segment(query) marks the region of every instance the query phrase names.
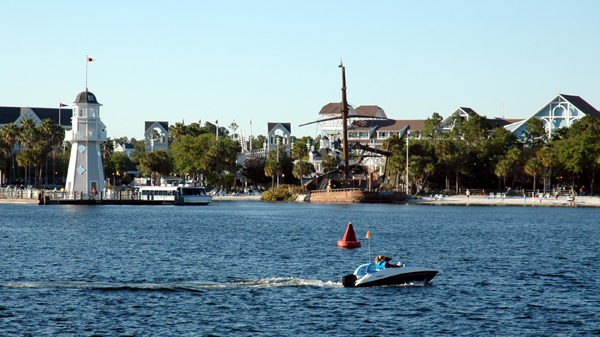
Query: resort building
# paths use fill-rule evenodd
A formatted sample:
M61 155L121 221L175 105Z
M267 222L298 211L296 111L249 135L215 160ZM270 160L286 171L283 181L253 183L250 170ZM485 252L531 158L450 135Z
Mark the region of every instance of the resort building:
M156 150L168 151L169 126L167 121L146 121L144 134L145 140L145 151L146 153L155 151Z
M348 116L353 118L348 118L348 140L351 147L356 143L378 149L386 150L383 146L384 141L394 135L401 137L412 131L423 131L425 124L425 120L401 120L389 119L381 107L371 106L350 107ZM600 119L600 112L579 96L559 94L539 110L525 119L487 118L491 125L503 127L517 136L521 135L525 129L525 123L531 118L537 118L543 121L549 137L557 128L568 127L587 114ZM336 155L334 144L340 143L343 128L341 120L341 103L329 103L320 110L319 117L323 137L328 137L331 141L320 148L318 153L312 152L311 159L319 173L319 164L326 155ZM443 132L450 132L454 127L454 118L459 117L467 120L478 113L470 107L459 107L442 120L441 127ZM384 158L378 155L369 155L363 159L363 163L371 169L380 172L383 168Z
M133 144L122 142L117 143L117 142L113 140L114 153L115 152L121 152L128 156L129 158L133 158L135 150L135 148Z
M72 130L72 123L71 118L73 113L71 108L47 108L25 107L12 107L0 106L0 128L9 123L13 123L18 126L20 126L22 121L29 118L33 120L36 126L40 125L44 119L49 119L53 122L62 126L66 130Z
M586 115L590 115L600 119L600 112L582 98L578 96L559 94L539 110L526 119L504 126L508 130L519 137L525 130L525 124L528 119L533 118L537 118L543 121L543 122L549 138L556 129L564 127L570 127L573 123Z

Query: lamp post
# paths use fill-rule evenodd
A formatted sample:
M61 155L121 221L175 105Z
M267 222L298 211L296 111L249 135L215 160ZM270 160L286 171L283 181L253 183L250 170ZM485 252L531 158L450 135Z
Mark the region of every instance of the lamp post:
M276 146L277 160L278 165L279 163L279 139L277 136L276 142ZM277 176L277 187L279 187L279 173Z
M406 134L406 149L407 153L406 157L406 193L408 196L409 192L409 138L410 134L408 131Z

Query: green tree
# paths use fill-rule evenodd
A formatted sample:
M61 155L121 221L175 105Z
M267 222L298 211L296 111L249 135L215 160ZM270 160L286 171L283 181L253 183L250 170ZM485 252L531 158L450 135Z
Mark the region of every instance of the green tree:
M513 146L506 152L505 157L512 165L513 167L513 180L511 184L511 188L515 189L514 188L517 173L515 168L518 168L523 166L524 165L524 161L523 152L519 147L515 146Z
M316 170L313 164L307 161L298 161L295 166L294 164L293 173L294 177L301 180L302 175L303 176L312 176L316 171Z
M141 170L151 175L152 175L152 181L153 185L159 185L160 181L161 175L169 175L172 171L172 165L171 160L167 152L162 150L158 150L156 151L150 152L142 158L140 160L140 166Z
M510 161L506 159L501 159L496 165L494 172L497 177L502 178L502 179L504 183L503 186L504 190L506 190L506 176L510 175L512 172L513 167Z
M265 169L266 159L263 157L258 157L252 158L246 157L246 160L240 166L241 171L241 175L247 178L253 185L259 184L266 183L268 179L265 173Z
M437 143L437 140L441 134L442 135L441 123L443 119L441 115L440 116L437 112L433 112L432 117L426 119L424 123L423 136L427 137L433 140L434 144Z
M536 176L541 175L539 174L543 173L544 168L540 159L536 157L532 157L534 158L529 159L526 164L524 168L526 173L532 176L533 176L533 189L535 193L536 187Z
M9 152L9 156L12 158L11 163L11 180L15 181L16 177L15 165L16 161L14 147L18 142L20 134L20 131L18 126L11 122L6 124L0 131L1 132L1 136L4 140L8 146Z
M574 123L569 131L566 139L556 143L556 149L559 160L566 170L574 174L586 173L590 184L590 193L594 194L594 184L595 172L599 169L597 159L600 155L600 119L587 115L580 120Z
M272 179L272 188L275 184L274 181L274 177L280 175L283 171L281 164L275 160L270 160L266 162L264 170L266 176L271 177Z
M525 123L525 130L521 136L522 142L527 146L532 148L537 149L543 144L547 141L547 133L542 120L532 117Z
M323 172L328 172L330 171L338 168L340 164L340 160L336 157L332 155L327 155L323 158L322 165Z
M548 178L551 185L552 183L552 168L557 166L559 164L558 157L555 150L553 146L547 146L542 148L536 153L537 157L541 160L543 166L544 166L545 170L544 177L549 171ZM544 178L544 195L546 192L546 178Z
M203 172L208 165L203 165L206 161L207 152L214 141L215 143L214 136L210 135L202 136L184 135L172 145L174 170L180 174L193 176L195 180L198 180L198 176Z
M109 177L113 176L113 183L115 184L120 183L122 178L124 174L127 170L127 167L131 164L131 160L125 153L121 152L115 152L108 156L105 162L105 174ZM119 179L119 181L116 180Z

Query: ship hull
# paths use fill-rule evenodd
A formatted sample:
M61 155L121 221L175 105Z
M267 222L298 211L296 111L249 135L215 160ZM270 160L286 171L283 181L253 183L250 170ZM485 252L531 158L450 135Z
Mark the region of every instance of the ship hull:
M376 191L366 191L358 189L341 189L343 190L321 191L312 191L310 195L310 202L317 203L398 203L406 200L406 192Z

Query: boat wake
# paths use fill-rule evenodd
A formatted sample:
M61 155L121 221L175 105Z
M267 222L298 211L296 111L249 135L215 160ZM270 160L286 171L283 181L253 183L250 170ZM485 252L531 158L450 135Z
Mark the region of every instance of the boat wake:
M157 291L161 292L188 291L204 291L220 289L260 288L291 287L322 287L341 288L342 284L338 282L291 278L268 278L266 279L247 279L222 283L206 281L193 281L177 282L155 283L118 283L96 282L0 282L0 288L11 288L16 289L21 288L44 289L74 289L106 291Z
M302 279L287 277L289 278L278 278L256 279L250 279L228 283L226 284L237 287L250 288L262 288L285 287L302 287L306 286L313 287L322 287L324 288L329 287L334 288L338 288L342 287L342 284L338 282L326 281L306 279Z

